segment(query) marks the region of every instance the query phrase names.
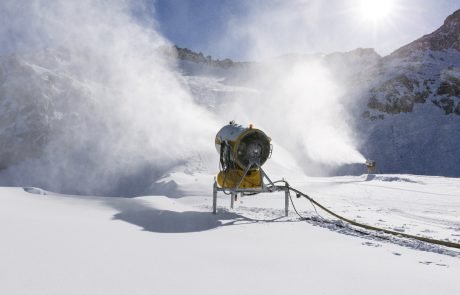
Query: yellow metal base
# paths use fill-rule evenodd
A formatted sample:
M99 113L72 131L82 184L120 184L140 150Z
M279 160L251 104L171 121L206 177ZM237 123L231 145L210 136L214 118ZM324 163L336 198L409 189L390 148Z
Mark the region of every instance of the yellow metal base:
M220 172L217 177L217 183L218 187L222 188L231 189L235 189L238 184L239 184L244 173L244 171L239 169L233 169L226 172ZM253 171L249 171L243 180L238 188L242 189L249 188L262 188L262 183L261 174L259 170L255 170Z

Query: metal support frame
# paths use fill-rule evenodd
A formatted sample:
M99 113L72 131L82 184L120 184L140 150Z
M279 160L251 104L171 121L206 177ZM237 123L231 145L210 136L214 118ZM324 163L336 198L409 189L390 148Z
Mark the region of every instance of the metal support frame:
M246 193L270 193L278 191L285 191L285 216L288 216L289 210L289 190L287 187L275 186L268 176L260 166L256 163L251 163L245 170L237 186L233 188L219 188L217 185L217 181L214 177L213 192L213 214L217 214L217 195L218 191L222 191L230 195L230 208L233 209L234 207L234 201L239 193L241 197ZM253 165L256 165L260 171L261 175L261 181L262 183L260 188L240 188L245 176L246 176L250 169ZM270 186L267 186L264 182L264 177L269 182Z
M289 211L289 189L285 189L285 215L287 218Z

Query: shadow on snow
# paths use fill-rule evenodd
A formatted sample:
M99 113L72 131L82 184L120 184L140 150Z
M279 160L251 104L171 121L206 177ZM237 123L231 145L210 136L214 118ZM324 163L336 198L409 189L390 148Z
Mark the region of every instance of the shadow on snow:
M222 210L217 214L213 214L209 211L186 211L180 212L160 209L151 207L146 203L141 201L133 202L132 198L129 202L125 202L126 200L112 198L104 202L120 212L113 216L113 220L120 220L140 227L145 231L160 233L180 233L197 232L209 230L224 226L254 223L279 222L294 222L290 220L277 221L282 217L265 220L252 219L242 215Z

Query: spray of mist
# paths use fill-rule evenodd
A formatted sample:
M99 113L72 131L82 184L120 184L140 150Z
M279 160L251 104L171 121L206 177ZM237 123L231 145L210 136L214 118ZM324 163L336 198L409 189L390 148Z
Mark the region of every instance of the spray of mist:
M259 90L257 94L238 98L231 115L244 122L256 122L270 132L271 136L288 151L306 173L312 175L330 173L343 164L364 163L365 159L357 149L357 142L350 124L352 118L348 115L346 106L352 99L345 96L345 92L339 85L335 76L341 73L331 73L323 64L320 55L293 54L276 57L277 54L295 51L309 42L308 34L314 26L318 8L318 1L268 1L261 5L248 6L249 13L245 18L229 22L228 34L230 40L244 39L247 47L246 55L250 59L264 58L253 69L246 81L251 86Z
M109 1L99 0L66 1L52 0L20 1L6 0L1 3L2 18L9 24L1 29L1 37L10 51L24 53L18 61L29 70L36 71L47 81L37 88L33 104L45 106L40 119L47 122L47 142L40 157L30 159L3 172L3 181L9 184L40 186L50 190L70 193L116 195L126 194L131 195L146 193L149 185L170 168L185 162L199 153L206 155L211 150L212 138L217 128L211 115L196 105L174 72L173 67L157 50L160 46L169 45L155 29L151 16L142 17L149 6L141 1L113 0Z

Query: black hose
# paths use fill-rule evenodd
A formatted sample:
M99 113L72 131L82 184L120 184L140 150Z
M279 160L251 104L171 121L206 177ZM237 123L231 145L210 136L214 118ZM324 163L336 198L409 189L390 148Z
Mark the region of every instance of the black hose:
M413 239L433 244L440 245L452 248L460 249L460 244L452 242L423 237L407 234L386 229L368 225L357 222L344 217L328 209L322 205L306 194L294 188L290 187L288 183L283 180L286 185L284 186L279 186L294 192L310 201L314 205L318 206L320 208L324 211L337 218L352 225L373 231L381 232L392 235L406 238ZM293 205L293 207L296 212L302 219L306 219L305 217L301 216ZM291 197L291 203L293 203Z

